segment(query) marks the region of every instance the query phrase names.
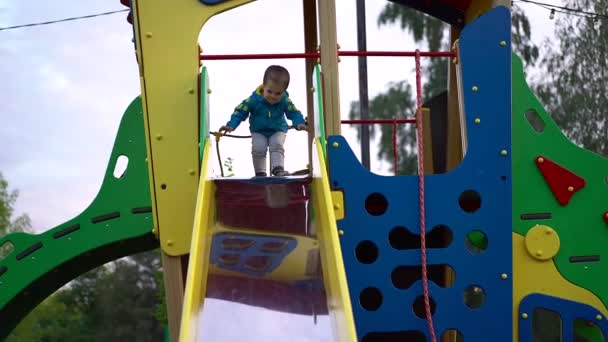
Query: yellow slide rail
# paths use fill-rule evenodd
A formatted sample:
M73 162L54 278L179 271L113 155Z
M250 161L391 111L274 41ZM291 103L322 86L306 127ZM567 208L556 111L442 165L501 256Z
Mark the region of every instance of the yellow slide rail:
M329 311L333 327L334 341L357 341L357 337L351 303L342 254L334 208L341 209L342 205L335 207L332 198L332 193L329 186L329 180L321 140L317 138L315 139L316 155L315 161L319 164L314 166L314 175L311 194L317 227L320 251Z
M196 341L198 316L201 312L206 292L207 278L209 270L209 258L211 247L211 241L215 208L214 191L214 184L212 180L208 178L208 162L210 154L209 152L211 144L208 137L204 147L202 157L203 157L197 195L196 208L194 219L192 242L190 249L190 254L181 323L179 342Z

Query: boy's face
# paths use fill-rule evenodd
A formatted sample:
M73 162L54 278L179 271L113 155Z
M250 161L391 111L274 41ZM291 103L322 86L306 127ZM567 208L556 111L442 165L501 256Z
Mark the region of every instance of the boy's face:
M268 80L263 86L263 96L267 102L271 104L275 104L279 102L282 96L285 91L284 87L280 84L272 80Z

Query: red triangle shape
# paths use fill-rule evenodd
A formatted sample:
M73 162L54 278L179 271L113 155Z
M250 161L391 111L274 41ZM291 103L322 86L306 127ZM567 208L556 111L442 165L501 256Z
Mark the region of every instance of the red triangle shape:
M543 156L538 156L535 161L537 166L542 174L555 197L560 204L560 205L564 206L568 203L575 192L581 189L585 186L585 180L579 176L566 169Z

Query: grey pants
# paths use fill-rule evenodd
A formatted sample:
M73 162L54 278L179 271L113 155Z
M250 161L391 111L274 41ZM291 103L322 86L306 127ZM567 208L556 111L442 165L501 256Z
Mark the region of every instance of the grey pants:
M278 131L269 137L259 133L252 132L252 156L254 169L256 173L261 172L266 172L267 165L266 160L267 151L270 151L271 170L278 166L283 167L284 165L284 150L283 145L286 138L286 133Z

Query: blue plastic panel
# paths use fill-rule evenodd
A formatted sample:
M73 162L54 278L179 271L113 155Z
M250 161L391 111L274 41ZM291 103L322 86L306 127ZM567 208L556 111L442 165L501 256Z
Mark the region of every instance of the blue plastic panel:
M294 238L261 235L234 233L219 233L214 236L211 251L211 263L221 268L254 276L263 276L270 273L277 268L288 254L295 249L297 242ZM245 266L246 260L251 257L270 257L269 266L259 271ZM246 248L240 249L230 249L224 248L224 241L233 239L252 241L253 243ZM262 246L267 243L274 243L281 244L285 243L285 246L278 252L263 251ZM228 264L221 261L221 256L226 254L239 255L239 260L234 264Z
M207 5L214 5L222 3L229 0L199 0L202 4Z
M519 342L532 342L533 338L532 329L533 319L531 319L533 311L538 308L544 309L559 313L562 322L562 342L570 342L574 341L574 321L577 319L583 319L592 322L601 329L605 338L608 337L608 322L598 310L589 305L542 294L532 294L525 297L521 302L519 306ZM527 318L522 318L522 313L527 313ZM600 315L601 319L597 319L596 315Z
M455 271L455 281L451 287L443 288L429 281L430 295L437 306L433 317L435 332L439 338L448 329L458 330L466 341L512 341L512 294L511 273L512 268L511 177L511 88L510 11L499 6L462 30L460 41L463 92L466 117L468 148L464 161L450 173L425 177L426 217L427 234L432 233L432 228L441 225L447 226L453 236L447 248L428 248L428 265L448 264ZM328 153L331 187L344 192L345 216L337 225L344 233L340 238L358 336L362 341L398 341L404 338L367 334L375 332L419 331L430 340L426 319L414 315L413 302L424 293L419 278L409 288L398 289L391 274L401 266L416 266L411 273L415 274L421 262L420 249L396 249L391 244L391 231L397 227L404 227L412 233L419 235L418 176L379 176L371 173L362 167L343 137L331 136L328 143ZM467 234L472 230L484 231L488 241L487 249L480 253L468 250L465 242ZM479 209L473 212L464 212L459 203L459 197L468 189L478 193L481 200ZM485 295L485 302L478 308L473 309L465 305L465 289L474 286ZM401 247L409 246L401 234L393 235L393 244L400 239ZM382 196L386 201L386 211L382 211ZM370 212L366 209L366 199L370 199ZM507 275L506 281L501 278L503 273ZM480 124L475 123L475 118L480 118Z

